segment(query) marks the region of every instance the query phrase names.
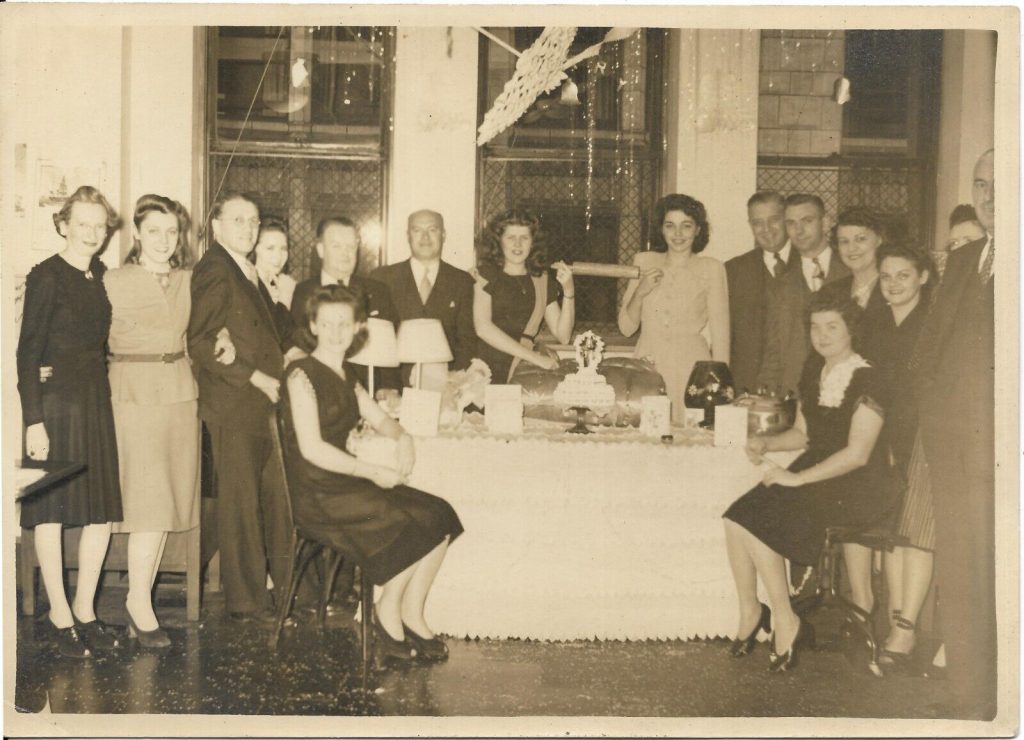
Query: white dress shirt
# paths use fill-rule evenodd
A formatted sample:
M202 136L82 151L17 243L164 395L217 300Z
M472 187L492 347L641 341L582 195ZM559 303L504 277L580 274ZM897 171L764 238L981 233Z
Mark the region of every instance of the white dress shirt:
M978 264L978 272L981 272L990 249L992 241L992 234L987 234L986 244L980 254L980 258ZM993 265L993 274L994 272L994 263Z
M832 251L830 247L827 247L814 258L805 257L801 255L801 265L805 281L810 290L815 291L814 278L816 268L813 259L817 260L825 276L829 274Z
M770 252L766 250L762 250L762 256L764 263L770 274L774 275L776 261L775 256L777 254L781 258L782 262L788 264L789 259L792 247L788 240L785 244L777 253Z

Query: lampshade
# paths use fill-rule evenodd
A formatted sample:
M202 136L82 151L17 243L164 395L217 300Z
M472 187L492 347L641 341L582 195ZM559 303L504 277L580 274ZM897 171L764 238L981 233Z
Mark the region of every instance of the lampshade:
M378 318L368 318L367 322L368 336L366 342L357 354L349 358L349 362L360 365L379 367L398 367L399 363L395 331L392 322Z
M397 337L397 351L399 363L438 363L451 361L453 356L440 321L436 319L423 318L402 321L399 327Z

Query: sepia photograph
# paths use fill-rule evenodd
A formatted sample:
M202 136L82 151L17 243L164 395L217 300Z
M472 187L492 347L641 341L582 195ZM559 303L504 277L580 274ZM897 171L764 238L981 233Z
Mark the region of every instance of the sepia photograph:
M871 736L1004 737L1019 732L1019 284L1020 16L1017 7L25 4L0 6L0 256L5 736Z

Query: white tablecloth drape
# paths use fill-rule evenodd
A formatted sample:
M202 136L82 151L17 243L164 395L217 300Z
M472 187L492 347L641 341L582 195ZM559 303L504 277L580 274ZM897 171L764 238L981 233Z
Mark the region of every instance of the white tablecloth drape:
M417 439L417 465L410 484L447 499L457 511L467 531L451 546L427 604L426 617L435 629L449 635L499 638L516 637L552 640L699 638L729 635L735 628L736 598L726 554L721 515L730 503L760 481L763 471L750 463L742 449L712 447L709 434L683 432L684 442L666 445L631 434L494 437L478 434L454 434ZM359 456L374 458L365 446Z

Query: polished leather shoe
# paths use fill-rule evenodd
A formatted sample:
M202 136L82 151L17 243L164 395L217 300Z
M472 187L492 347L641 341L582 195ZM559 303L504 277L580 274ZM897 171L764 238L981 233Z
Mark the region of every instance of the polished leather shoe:
M797 666L799 653L804 648L813 649L815 645L815 629L811 624L801 619L798 628L797 633L789 649L784 653L778 654L775 660L769 659L769 671L773 673L779 673L791 670Z
M76 630L83 641L94 654L112 651L120 646L120 640L112 628L97 618L88 622L81 622L77 617L73 615Z
M84 659L92 657L92 653L86 644L75 626L64 628L57 628L49 618L45 617L42 621L45 623L44 628L47 637L56 647L61 656L76 659Z
M263 626L274 626L276 623L276 614L272 611L267 610L258 612L238 611L227 612L230 619L241 624L251 624Z
M375 665L380 669L384 668L389 663L407 664L417 659L418 651L407 638L402 640L395 640L374 617L373 624L373 648Z
M769 607L762 603L760 616L758 622L746 638L732 640L730 647L730 654L735 658L741 658L751 653L756 646L758 635L762 629L767 633L771 633L771 611Z
M441 637L436 635L432 638L425 638L417 634L413 630L403 623L403 627L407 642L416 648L418 658L423 661L430 662L442 662L447 660L449 656L449 651L446 643Z

